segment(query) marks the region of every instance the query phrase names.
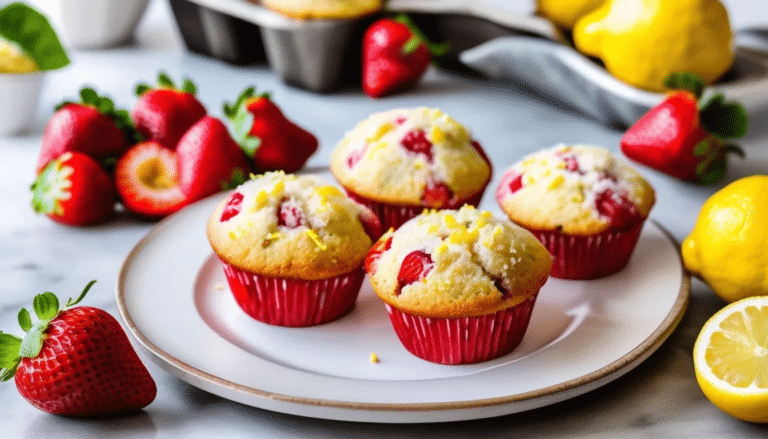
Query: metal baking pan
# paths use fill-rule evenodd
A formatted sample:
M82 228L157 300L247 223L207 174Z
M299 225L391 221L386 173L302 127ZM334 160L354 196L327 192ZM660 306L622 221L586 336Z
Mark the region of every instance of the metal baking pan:
M194 52L236 64L266 63L275 73L287 83L317 92L326 92L360 84L362 39L365 30L379 15L350 20L297 20L286 17L248 0L169 0L187 48ZM459 67L458 56L461 51L500 36L527 34L555 39L559 38L556 28L545 20L487 8L479 2L467 1L391 0L386 8L390 11L406 11L430 38L439 41L450 40L452 49L441 61L444 66Z

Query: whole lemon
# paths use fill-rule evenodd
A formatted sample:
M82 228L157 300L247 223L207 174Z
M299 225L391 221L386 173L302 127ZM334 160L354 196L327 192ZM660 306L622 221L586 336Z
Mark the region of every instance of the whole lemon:
M726 301L731 302L747 297L762 295L768 295L768 247L768 175L758 175L740 179L730 184L714 194L703 204L692 233L682 242L682 254L685 268L691 272L700 275L716 294Z
M537 13L555 23L570 30L573 28L579 18L594 10L607 0L537 0Z
M734 60L733 35L725 7L717 0L608 0L602 6L578 20L573 31L574 42L578 50L585 54L601 58L608 72L633 86L652 91L664 91L664 79L674 72L694 72L707 83L712 83L729 70Z

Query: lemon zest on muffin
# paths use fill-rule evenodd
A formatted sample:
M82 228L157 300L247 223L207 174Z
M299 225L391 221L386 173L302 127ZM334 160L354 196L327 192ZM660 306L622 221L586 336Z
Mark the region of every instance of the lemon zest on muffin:
M269 195L264 190L260 190L257 194L255 198L255 204L250 208L251 212L255 212L264 207L268 203L269 199Z
M391 131L395 128L393 124L389 123L386 123L381 125L373 135L367 138L368 143L374 142L378 142L384 135Z
M267 234L266 239L271 241L274 240L280 239L282 236L281 232L277 231L278 232L274 232Z
M445 142L446 137L446 133L438 127L437 126L433 126L430 133L430 139L433 144L441 144Z
M304 232L309 238L313 240L317 247L322 250L326 250L327 249L327 245L322 242L320 238L314 230L310 229L306 229Z
M435 250L436 255L438 255L442 254L448 250L448 244L444 242L443 243L436 247Z
M549 184L548 187L549 191L557 188L563 184L565 180L565 177L561 174L556 176L555 176Z
M450 243L459 244L459 243L470 244L476 242L478 238L479 234L479 230L468 230L465 228L461 228L453 232L449 235L448 240Z
M448 214L444 216L444 221L446 225L449 229L454 229L458 227L458 224L453 215Z

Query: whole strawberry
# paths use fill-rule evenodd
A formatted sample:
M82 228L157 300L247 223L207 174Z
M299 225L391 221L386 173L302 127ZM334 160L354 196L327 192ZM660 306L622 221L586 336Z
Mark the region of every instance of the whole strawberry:
M81 102L65 102L56 107L56 111L47 124L41 143L41 149L36 167L38 173L52 160L67 152L78 152L87 154L102 165L117 158L139 139L126 110L116 110L112 101L108 98L100 96L92 88L83 88L80 92Z
M131 345L123 329L114 317L100 309L84 306L72 307L81 301L95 281L91 281L77 299L68 301L65 310L60 310L58 298L50 291L34 297L33 308L39 321L34 324L27 309L21 309L18 315L19 324L26 333L24 339L0 332L0 380L7 381L14 377L18 391L26 400L39 409L53 414L83 416L122 414L139 410L151 403L156 395L156 384Z
M251 87L243 91L234 105L224 104L224 112L230 120L234 128L235 138L243 150L253 161L255 168L261 172L280 170L290 173L300 170L309 158L318 148L318 140L314 135L287 119L279 108L270 98L269 93L255 94L255 89Z
M168 75L161 72L158 76L158 86L154 88L146 84L140 84L136 86L136 94L139 98L132 111L131 115L138 131L144 136L145 140L156 141L174 150L183 135L190 127L207 114L206 110L195 96L197 86L190 80L185 78L181 89L178 89Z
M383 18L373 23L366 31L363 38L362 73L362 83L364 92L370 97L377 98L412 88L422 76L434 56L439 56L447 52L447 45L438 46L431 44L406 16L401 14L393 19Z
M710 184L722 178L726 172L727 153L734 152L743 157L743 151L737 146L725 143L725 140L741 137L747 130L747 113L739 104L725 102L723 95L717 94L705 101L700 99L704 89L703 81L690 74L675 74L668 79L667 84L672 90L661 103L652 108L625 132L620 142L623 153L631 159L682 180Z
M205 116L192 126L180 140L176 149L176 155L178 170L179 187L189 203L226 189L235 187L244 181L250 172L250 165L244 153L230 135L225 125L218 119L209 116Z
M77 152L66 152L50 162L37 177L31 188L33 193L32 206L37 213L44 214L59 223L76 226L90 225L102 222L111 216L116 202L116 192L111 178L98 162L87 155Z

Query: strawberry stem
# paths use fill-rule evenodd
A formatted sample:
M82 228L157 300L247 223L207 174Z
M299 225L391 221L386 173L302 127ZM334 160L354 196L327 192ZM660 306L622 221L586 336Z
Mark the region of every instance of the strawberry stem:
M664 85L671 90L685 90L690 92L695 95L698 100L701 96L705 87L704 81L699 76L694 73L688 72L679 72L677 73L673 73L664 80Z
M144 139L141 135L135 128L128 111L123 109L116 109L113 101L109 98L104 96L100 96L93 88L85 87L79 91L81 102L65 101L55 107L56 111L61 110L65 105L76 104L90 106L95 108L101 113L110 118L120 130L124 132L129 143L134 144ZM137 94L139 88L145 86L144 84L137 85Z
M413 35L403 46L402 51L403 56L414 52L423 42L426 45L430 53L434 57L439 57L444 55L448 52L450 45L447 41L439 44L431 41L426 36L414 23L408 15L402 13L395 16L394 20L407 26Z

